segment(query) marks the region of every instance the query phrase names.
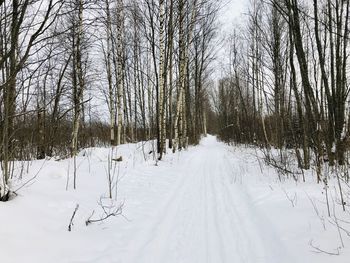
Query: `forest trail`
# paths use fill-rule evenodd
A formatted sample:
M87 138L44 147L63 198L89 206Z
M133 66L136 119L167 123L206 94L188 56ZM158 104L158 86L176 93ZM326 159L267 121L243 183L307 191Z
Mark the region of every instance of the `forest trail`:
M190 157L173 167L179 175L176 185L165 200L155 217L131 244L133 252L127 262L150 262L154 263L167 262L199 263L212 262L249 262L260 263L286 262L290 259L282 242L274 233L273 227L255 210L243 184L238 179L239 167L237 167L237 160L227 157L231 154L223 143L218 142L215 136L209 136L201 141L200 145L190 149Z
M6 244L0 249L2 262L19 263L23 262L92 263L279 263L329 263L347 263L350 253L348 239L344 239L345 245L339 257L317 252L316 248L335 253L339 250L338 228L320 218L327 215L327 209L323 202L322 188L312 181L313 175L307 174L310 183L297 184L292 180L279 181L275 170L267 167L258 158L256 148L233 147L217 141L215 136L207 136L196 146L190 146L188 150L166 155L156 166L150 153L153 143L126 144L119 147L117 156L123 156L123 162L118 162L116 169L118 187L113 200L107 198L107 161L111 152L110 148L98 148L84 149L78 156L78 188L74 190L71 183L66 191L67 175L74 174L70 159L60 161L50 160L34 161L29 167L29 173L24 175L24 181L33 180L31 184L21 190L16 198L10 202L0 203L0 214L7 215L0 218L0 234L0 244ZM93 213L94 219L102 218L107 211L113 211L120 203L124 203L123 216L111 217L106 220L86 226L86 221ZM79 208L74 219L72 231L66 230L77 204ZM315 214L310 198L318 210ZM104 209L100 208L103 200Z

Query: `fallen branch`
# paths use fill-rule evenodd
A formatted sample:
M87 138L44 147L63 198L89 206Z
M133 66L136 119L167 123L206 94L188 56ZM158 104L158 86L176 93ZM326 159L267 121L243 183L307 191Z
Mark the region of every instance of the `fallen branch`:
M89 217L85 222L86 226L93 223L102 222L109 218L113 216L113 217L117 216L122 215L122 211L124 204L124 202L118 206L118 207L114 209L110 212L107 212L105 208L102 204L100 204L103 210L104 210L104 214L101 218L97 219L92 219L93 216L95 211L93 211L91 215Z

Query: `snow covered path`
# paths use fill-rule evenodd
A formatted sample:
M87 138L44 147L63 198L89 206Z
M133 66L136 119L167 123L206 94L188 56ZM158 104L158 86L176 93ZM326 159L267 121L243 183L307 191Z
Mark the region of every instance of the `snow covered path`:
M343 231L341 240L337 228L327 215L322 186L315 183L315 177L310 170L306 175L307 183L297 183L290 179L280 182L274 169L267 167L256 157L257 149L229 146L217 141L214 136L208 136L197 146L191 146L188 150L167 155L156 167L150 152L153 148L152 142L121 145L113 157L123 156L123 161L116 163L116 174L119 179L117 195L113 194L113 199L108 199L107 172L111 148L93 148L83 150L77 158L78 167L77 190L72 189L72 180L67 181L73 174L72 160L47 160L19 163L18 171L23 171L23 164L28 172L23 172L23 180L18 182L19 186L26 182L30 182L18 192L18 196L11 201L0 205L0 231L0 262L9 263L170 263L323 263L347 263L350 255L350 240ZM123 216L111 217L104 221L86 226L85 222L93 212L94 220L103 217L104 213L100 205L102 201L113 209L124 201ZM77 203L79 206L71 233L66 230ZM348 212L343 212L336 206L338 217L348 223ZM332 189L334 198L338 196L333 183ZM345 230L348 225L344 223ZM345 244L343 249L341 241Z
M247 194L241 184L235 184L235 169L227 157L228 152L222 143L218 143L215 137L208 137L202 141L200 146L192 149L189 157L178 167L173 167L180 175L176 186L158 212L155 220L151 222L139 240L133 244L135 251L128 262L185 262L191 263L220 262L250 262L258 263L287 262L288 257L281 242L274 235L270 225L254 210Z

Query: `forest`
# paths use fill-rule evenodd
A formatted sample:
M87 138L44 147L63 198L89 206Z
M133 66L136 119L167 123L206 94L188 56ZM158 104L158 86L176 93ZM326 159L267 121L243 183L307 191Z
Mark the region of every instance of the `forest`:
M215 1L134 1L96 1L92 0L66 1L4 1L0 2L1 32L0 37L1 99L0 117L1 121L1 149L2 175L0 199L8 199L7 183L12 174L11 162L15 160L43 159L47 156L75 156L80 148L98 145L118 145L122 143L158 139L157 151L161 160L166 138L170 138L169 148L182 149L190 143L198 142L200 133L206 133L207 112L210 108L206 90L210 83L210 64L213 60L216 30L215 23L218 5Z
M267 148L272 147L281 150L285 148L293 149L299 166L304 169L310 169L311 162L318 170L326 160L330 166L339 165L346 165L349 145L349 85L347 80L348 68L349 1L314 1L271 1L267 4L263 1L253 1L249 14L248 22L243 31L236 29L229 40L229 62L227 77L220 80L216 97L220 126L226 128L219 133L224 140L242 143L255 143ZM323 174L319 169L319 180Z
M349 62L350 1L338 0L245 0L245 11L236 22L225 26L231 29L223 34L220 14L232 0L0 0L0 162L0 201L7 202L22 197L18 191L37 178L39 172L27 181L22 178L33 164L68 162L65 190L79 190L79 173L85 173L82 156L94 156L88 149L109 149L103 160L106 166L99 171L107 174L107 181L104 185L109 199L116 198L121 166L125 164L126 175L133 155L152 162L161 169L178 156L179 160L190 161L184 157L204 146L211 154L197 153L204 158L202 164L193 156L199 167L212 161L212 172L221 178L213 164L224 166L223 173L238 173L238 168L228 169L236 157L226 157L231 148L254 153L262 174L264 169L276 173L279 182L289 181L321 188L326 215L320 216L316 205L312 202L313 208L323 223L327 216L336 227L343 247L345 235L349 236L348 225L350 127ZM101 198L99 205L106 214L93 221L94 210L86 223L104 221L111 216L120 215L124 202L111 212L107 212ZM313 249L322 254L339 254L324 250L310 242ZM286 197L294 208L297 200L283 190ZM346 225L338 225L338 211L344 212L341 222ZM71 219L72 224L79 207L78 203ZM228 192L221 205L232 197ZM135 153L141 146L143 152L140 156ZM127 147L136 147L133 153L128 152ZM207 180L213 180L198 168ZM216 159L215 153L226 161ZM213 258L211 262L224 262Z

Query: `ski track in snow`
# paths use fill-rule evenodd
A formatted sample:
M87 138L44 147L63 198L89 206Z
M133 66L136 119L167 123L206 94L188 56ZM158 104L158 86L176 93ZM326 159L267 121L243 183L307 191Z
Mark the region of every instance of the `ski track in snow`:
M216 137L208 137L202 141L201 145L193 149L189 158L179 167L175 168L180 175L178 183L158 212L157 218L141 236L141 237L131 244L135 252L125 261L129 263L150 262L154 263L167 262L189 263L222 262L260 263L287 262L290 258L279 239L273 235L273 229L262 217L258 212L253 210L252 205L242 185L232 183L232 166L226 157L227 151L224 145L216 141Z
M0 213L6 216L0 217L0 263L152 263L327 263L348 263L350 242L344 235L345 246L339 257L315 252L309 244L311 240L323 250L333 252L340 246L337 229L325 221L327 232L319 221L327 214L321 187L313 181L297 185L292 181L279 182L274 170L260 165L254 150L229 146L220 142L213 135L202 139L198 146L191 146L188 150L167 155L155 166L151 155L147 154L152 148L151 142L121 145L114 154L123 156L123 162L117 163L117 173L121 179L118 185L118 199L115 204L125 201L124 215L128 220L121 216L110 218L104 222L85 226L85 220L96 210L95 219L102 214L98 201L106 197L107 185L107 159L111 152L111 148L93 148L83 150L78 157L78 188L74 191L70 182L69 189L65 190L68 171L72 172L71 160L53 161L34 161L27 178L41 171L33 183L24 188L13 201L0 204ZM74 220L73 230L68 232L67 227L76 203L80 205ZM297 203L294 208L286 197L287 191L292 196L297 195ZM316 216L308 196L313 198L321 217ZM338 211L337 215L347 220L348 216ZM307 178L316 178L309 174Z

